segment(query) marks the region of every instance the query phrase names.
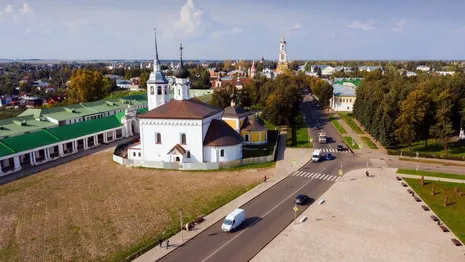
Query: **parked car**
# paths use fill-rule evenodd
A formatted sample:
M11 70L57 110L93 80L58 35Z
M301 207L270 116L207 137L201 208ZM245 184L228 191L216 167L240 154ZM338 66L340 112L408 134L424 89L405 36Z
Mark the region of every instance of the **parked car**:
M295 203L299 205L304 205L308 203L310 199L307 195L301 194L299 194L295 199Z
M345 150L343 146L341 145L337 145L337 151L344 151Z
M332 154L331 153L327 153L325 157L326 160L332 160L333 158Z

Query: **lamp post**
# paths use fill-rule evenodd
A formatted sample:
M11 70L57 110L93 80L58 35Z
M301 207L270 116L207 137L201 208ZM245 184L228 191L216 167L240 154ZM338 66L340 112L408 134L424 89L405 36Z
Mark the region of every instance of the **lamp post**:
M419 154L420 153L416 152L416 156L417 162L416 170L418 173L419 167Z
M183 227L182 229L183 225L183 220L182 213L182 209L179 209L180 218L181 234L181 243L183 240Z

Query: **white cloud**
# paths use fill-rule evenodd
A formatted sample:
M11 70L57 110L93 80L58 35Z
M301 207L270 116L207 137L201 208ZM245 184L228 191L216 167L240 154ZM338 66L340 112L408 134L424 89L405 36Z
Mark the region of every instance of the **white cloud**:
M350 28L359 29L365 31L373 30L377 28L373 25L373 21L366 21L364 22L356 20L349 25L347 26Z
M229 35L234 35L241 34L243 31L243 29L238 27L233 27L233 28L229 30L225 29L226 30L220 30L216 31L210 35L213 38L218 38L222 36Z
M185 34L190 35L200 35L204 32L201 27L203 24L203 19L204 11L197 7L194 0L188 0L186 4L185 3L180 12L180 19L175 22L175 28Z
M25 4L24 2L22 8L18 9L19 13L23 14L24 15L32 16L35 15L35 10L29 3L25 2Z
M67 21L63 23L64 26L68 28L69 32L74 33L84 30L86 30L93 29L89 20L80 18L81 19L76 19Z
M403 31L405 26L407 22L406 20L401 20L397 22L396 22L392 28L391 26L391 31L396 32L401 32Z
M301 23L297 23L290 29L294 30L298 30L303 29L303 27Z

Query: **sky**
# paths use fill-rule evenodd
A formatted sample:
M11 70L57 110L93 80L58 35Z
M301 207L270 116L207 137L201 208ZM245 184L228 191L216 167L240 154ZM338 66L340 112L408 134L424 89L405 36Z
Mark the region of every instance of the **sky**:
M0 0L0 59L68 59L75 60L98 59L141 59L148 60L154 58L154 28L157 28L159 56L162 60L179 59L179 44L183 42L185 59L256 59L278 60L279 41L283 35L287 42L288 60L388 60L465 59L465 0L391 0L387 1L359 0L285 0L232 0L228 1L208 0L47 0Z

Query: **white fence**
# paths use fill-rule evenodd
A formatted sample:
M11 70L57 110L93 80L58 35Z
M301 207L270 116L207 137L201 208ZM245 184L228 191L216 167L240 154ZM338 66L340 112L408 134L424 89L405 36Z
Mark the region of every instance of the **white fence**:
M150 168L167 169L190 170L212 170L226 168L230 168L245 165L266 163L267 162L273 162L275 158L276 151L279 139L279 135L274 146L272 154L267 156L245 158L243 159L226 162L214 163L178 163L168 162L152 161L134 160L130 160L113 154L113 161L114 161L122 165L133 167L143 167Z

